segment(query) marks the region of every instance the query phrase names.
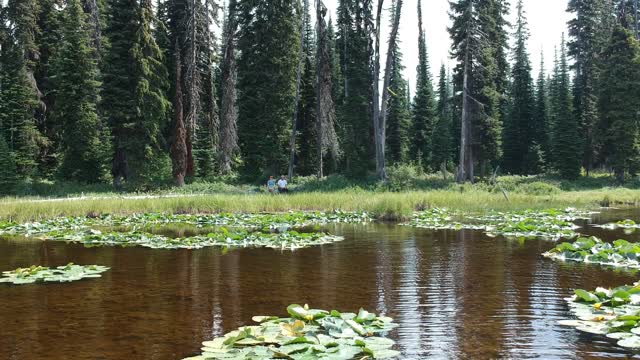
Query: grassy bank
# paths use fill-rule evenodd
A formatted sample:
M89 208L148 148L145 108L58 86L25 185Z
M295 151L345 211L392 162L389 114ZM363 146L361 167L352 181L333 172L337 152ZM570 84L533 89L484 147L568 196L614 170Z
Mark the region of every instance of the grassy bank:
M130 198L119 196L106 196L102 198L72 199L52 201L29 200L17 198L7 198L0 200L0 219L16 221L34 220L62 216L98 215L108 213L126 214L137 212L193 213L200 212L280 212L292 210L310 210L329 211L339 209L347 211L367 211L379 218L396 219L408 216L416 210L432 207L443 207L468 211L509 210L574 207L585 208L596 208L604 205L617 206L633 206L640 205L640 190L624 188L609 188L593 190L558 191L540 194L508 191L508 201L501 190L485 188L479 185L473 186L468 185L445 189L399 192L375 191L355 189L326 192L315 191L294 193L287 195L272 195L260 193L247 193L239 194L229 193L166 197Z

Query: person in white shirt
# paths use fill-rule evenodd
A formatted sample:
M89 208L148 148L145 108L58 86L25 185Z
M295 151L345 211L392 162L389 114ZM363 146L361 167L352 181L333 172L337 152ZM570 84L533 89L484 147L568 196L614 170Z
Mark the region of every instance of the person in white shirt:
M287 193L288 191L288 187L287 189L288 183L286 178L283 174L278 182L277 181L278 189L279 193Z

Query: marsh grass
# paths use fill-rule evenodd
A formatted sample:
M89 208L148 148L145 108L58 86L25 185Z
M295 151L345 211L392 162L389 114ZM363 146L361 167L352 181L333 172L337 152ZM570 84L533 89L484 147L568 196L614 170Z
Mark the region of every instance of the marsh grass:
M447 189L424 191L392 192L374 191L355 189L330 192L315 192L293 193L289 195L273 195L261 193L231 194L210 194L154 198L127 198L116 196L98 198L74 199L50 201L36 201L17 198L7 198L0 200L0 220L18 222L64 216L97 216L103 214L125 214L151 212L182 213L216 213L223 212L246 213L299 211L331 211L336 210L369 212L373 217L392 221L408 218L413 211L436 207L442 207L462 211L477 212L576 207L581 208L596 208L604 205L613 206L635 206L640 204L640 190L620 188L607 188L598 190L566 191L555 192L547 195L536 195L510 192L508 201L502 193L469 186L461 186L455 189Z

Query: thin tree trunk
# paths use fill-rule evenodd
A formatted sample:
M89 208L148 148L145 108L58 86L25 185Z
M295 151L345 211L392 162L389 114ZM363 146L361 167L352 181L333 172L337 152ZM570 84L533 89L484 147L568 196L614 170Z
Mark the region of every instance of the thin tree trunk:
M386 66L383 86L383 90L381 108L379 114L380 118L377 125L376 136L376 160L378 176L381 180L386 180L387 176L386 171L385 157L386 137L386 125L388 114L389 88L390 84L391 74L393 66L393 50L394 45L397 41L397 37L401 15L403 0L397 0L395 6L394 20L392 30L389 39L389 47L387 53Z
M292 133L290 139L290 156L288 172L288 176L290 180L293 179L295 156L295 151L297 132L297 122L299 110L299 106L301 87L302 72L304 63L303 59L304 55L305 40L304 31L306 23L306 13L308 12L309 0L304 0L303 10L301 14L300 39L299 62L297 72L296 92L293 117L292 122Z
M182 72L181 66L182 66L179 46L176 40L176 68L175 91L175 124L173 137L174 137L171 149L171 155L173 167L173 173L175 184L180 187L184 185L188 166L187 162L188 158L188 150L186 142L187 133L184 122L183 113Z
M468 108L469 104L468 95L468 86L470 66L470 44L471 36L470 32L467 32L464 66L463 85L462 98L463 96L461 130L460 158L459 171L456 181L460 183L468 181L474 182L474 174L472 152L471 125ZM472 4L470 1L469 10L470 14L472 14Z
M376 174L381 180L385 180L386 176L384 172L384 160L380 162L380 153L382 150L382 143L379 132L380 124L380 100L379 87L380 65L380 43L381 23L381 19L384 0L378 0L376 20L374 57L373 74L372 79L373 97L372 101L373 105L373 120L374 140L376 167Z
M220 173L225 174L231 173L232 168L232 159L238 148L237 127L236 82L235 36L237 25L237 21L235 15L236 0L229 1L227 25L225 31L225 43L223 64L222 71L222 89L220 129Z
M100 62L102 53L101 25L100 18L101 18L100 9L97 3L97 0L84 0L84 9L89 15L88 21L91 27L91 35L96 56L97 61Z

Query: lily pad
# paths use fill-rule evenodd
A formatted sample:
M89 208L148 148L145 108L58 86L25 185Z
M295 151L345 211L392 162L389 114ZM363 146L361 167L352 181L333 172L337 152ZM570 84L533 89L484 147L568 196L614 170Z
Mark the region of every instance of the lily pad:
M60 266L56 268L52 268L39 266L32 266L28 268L19 268L12 271L4 271L0 279L0 283L8 283L16 285L20 285L47 282L69 282L76 281L87 278L94 278L101 277L100 274L110 269L108 267L93 265L82 266L70 263L65 266Z

